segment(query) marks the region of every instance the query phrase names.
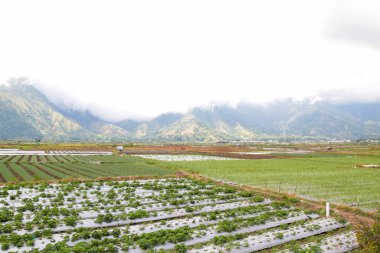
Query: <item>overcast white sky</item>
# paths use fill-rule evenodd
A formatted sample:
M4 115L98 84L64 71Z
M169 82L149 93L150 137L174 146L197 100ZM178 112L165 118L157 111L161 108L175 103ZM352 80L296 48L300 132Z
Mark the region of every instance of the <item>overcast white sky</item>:
M240 101L265 102L284 97L302 98L317 95L334 100L356 100L367 101L380 100L380 1L376 0L287 0L225 1L221 0L161 1L112 1L81 0L71 1L5 0L0 2L0 83L5 83L10 77L26 77L44 91L51 100L81 109L87 109L106 119L117 120L129 117L140 118L152 117L164 112L173 111L183 112L193 106L222 102L234 104Z

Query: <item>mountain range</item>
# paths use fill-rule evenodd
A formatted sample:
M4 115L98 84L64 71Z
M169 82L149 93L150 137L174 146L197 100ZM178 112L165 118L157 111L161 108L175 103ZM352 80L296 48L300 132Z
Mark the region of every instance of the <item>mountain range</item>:
M194 107L186 113L165 113L151 120L143 121L137 121L129 119L118 122L110 122L103 120L87 111L80 111L53 104L34 86L21 84L15 84L6 86L0 86L0 140L32 140L39 139L47 141L132 141L155 142L206 142L229 141L282 140L307 140L380 139L380 103L350 103L340 104L323 101L318 102L286 100L279 101L264 105L245 103L241 103L233 107L226 105L217 105L206 107Z

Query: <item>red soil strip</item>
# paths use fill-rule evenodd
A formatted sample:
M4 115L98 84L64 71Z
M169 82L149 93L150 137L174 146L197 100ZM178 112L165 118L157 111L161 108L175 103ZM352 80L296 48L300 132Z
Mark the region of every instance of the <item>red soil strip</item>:
M29 157L28 155L28 159L27 162L30 163L32 158L31 154Z
M30 164L39 170L50 176L55 179L59 179L61 178L53 174L47 170L36 164Z
M151 151L166 152L170 153L177 152L187 153L202 152L216 152L220 153L239 152L250 151L250 149L243 147L221 146L206 145L202 146L180 145L168 145L166 146L148 146L130 147L126 147L126 150L130 151L151 152Z
M5 165L9 170L15 177L17 180L18 181L23 181L24 179L16 170L11 167L9 163L5 163Z
M22 168L27 171L27 173L33 177L36 177L36 174L31 170L27 167L17 162L15 163Z
M298 156L289 156L282 154L275 154L270 155L268 154L264 155L260 154L250 154L238 153L241 152L252 152L253 150L248 147L240 146L242 147L224 146L212 146L214 145L206 146L201 146L179 145L171 145L167 146L148 146L130 147L126 147L124 153L127 154L193 154L208 155L226 157L240 159L286 159L295 158Z
M41 162L41 157L37 155L37 162Z

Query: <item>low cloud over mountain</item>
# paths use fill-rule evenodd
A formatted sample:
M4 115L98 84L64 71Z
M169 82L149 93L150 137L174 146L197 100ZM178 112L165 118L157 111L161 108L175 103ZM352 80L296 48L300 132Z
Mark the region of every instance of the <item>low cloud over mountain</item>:
M278 139L294 139L298 140L313 139L341 139L380 138L380 103L372 101L371 103L357 102L333 103L326 100L309 100L299 101L288 99L265 104L240 103L235 106L223 105L217 105L202 107L195 107L185 113L165 113L151 120L139 121L130 119L112 123L95 116L91 112L74 108L61 107L52 103L37 89L32 86L18 83L6 86L0 86L0 139L10 139L31 140L39 137L44 140L87 141L209 141L244 141Z

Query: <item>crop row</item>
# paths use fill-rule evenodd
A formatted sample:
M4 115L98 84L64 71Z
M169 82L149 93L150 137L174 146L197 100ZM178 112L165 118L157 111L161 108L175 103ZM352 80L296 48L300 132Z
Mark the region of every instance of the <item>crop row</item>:
M2 252L18 251L33 252L165 252L169 251L182 252L227 252L233 248L233 252L251 252L326 232L339 229L348 225L345 221L333 219L319 219L317 214L292 207L293 199L286 199L280 202L267 199L249 192L239 191L231 187L219 186L210 183L187 179L158 179L152 180L81 182L62 182L54 184L14 184L0 188L0 243ZM356 245L352 240L347 239L347 244ZM335 239L331 238L333 245Z
M67 178L86 178L109 177L137 175L162 175L170 173L171 171L146 163L143 159L135 157L103 156L71 156L65 155L21 156L2 156L0 162L0 183L15 181L53 180Z
M266 232L261 234L234 237L219 236L213 239L213 244L197 249L189 251L192 253L209 252L225 252L230 251L238 253L248 253L262 250L297 240L302 239L320 234L344 227L348 224L330 218L326 218L324 219L317 219L310 222L304 223L303 222L299 225L290 226L283 229ZM315 251L312 250L304 252L322 252L319 248L315 248ZM303 252L295 248L294 252ZM347 241L346 244L351 244L351 241ZM344 247L346 245L340 245ZM351 250L352 248L347 250Z
M65 155L10 155L8 156L0 156L0 163L34 163L38 162L39 163L49 162L60 163L80 163L99 162L103 163L104 162L124 162L124 158L117 156L105 156L101 155L87 156Z

